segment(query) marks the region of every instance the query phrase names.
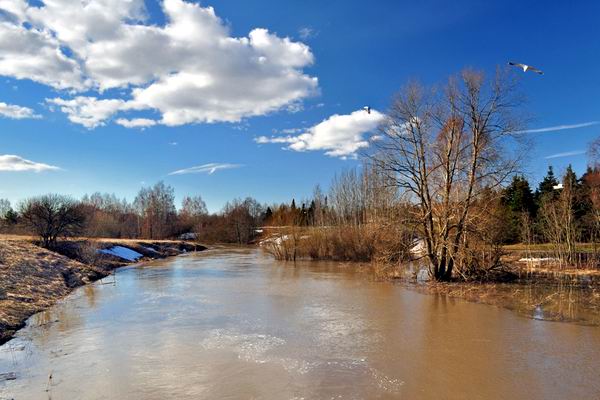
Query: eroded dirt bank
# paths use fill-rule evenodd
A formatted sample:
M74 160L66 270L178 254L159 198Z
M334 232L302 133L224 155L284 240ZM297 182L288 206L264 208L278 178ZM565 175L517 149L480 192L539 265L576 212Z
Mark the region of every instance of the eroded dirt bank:
M9 340L17 330L23 327L28 317L51 306L58 300L68 294L75 288L105 277L118 267L145 260L179 255L185 252L206 250L204 246L190 242L172 241L114 240L107 239L66 241L58 244L56 251L50 251L38 246L28 239L0 239L0 345Z

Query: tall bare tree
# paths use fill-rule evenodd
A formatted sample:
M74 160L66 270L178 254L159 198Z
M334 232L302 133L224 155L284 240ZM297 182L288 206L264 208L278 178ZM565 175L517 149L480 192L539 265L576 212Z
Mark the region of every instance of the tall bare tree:
M482 227L476 226L474 206L483 193L494 189L501 185L516 171L520 158L519 130L521 125L518 110L522 102L516 92L516 82L506 73L500 70L492 80L486 81L481 73L468 70L453 78L441 90L427 89L413 82L397 95L381 128L382 140L377 142L377 153L372 157L395 183L407 203L414 204L411 220L424 244L426 256L429 261L431 276L437 280L450 280L456 270L460 275L468 266L461 265L461 254Z
M173 231L173 227L176 215L176 210L174 202L174 189L170 186L166 185L162 182L159 182L152 187L142 188L134 201L134 203L140 217L140 230L141 236L153 239L162 239L171 235Z

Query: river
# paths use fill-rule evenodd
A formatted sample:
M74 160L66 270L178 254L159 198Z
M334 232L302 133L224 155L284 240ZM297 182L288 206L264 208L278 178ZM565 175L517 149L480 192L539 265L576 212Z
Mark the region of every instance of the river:
M310 262L293 264L278 262L254 249L219 249L127 267L101 282L81 288L50 309L31 318L15 339L0 347L0 373L14 372L17 379L0 382L0 398L33 399L164 399L168 398L245 399L588 399L600 397L600 328L530 319L506 309L418 293L395 284L373 280L368 271L337 263Z

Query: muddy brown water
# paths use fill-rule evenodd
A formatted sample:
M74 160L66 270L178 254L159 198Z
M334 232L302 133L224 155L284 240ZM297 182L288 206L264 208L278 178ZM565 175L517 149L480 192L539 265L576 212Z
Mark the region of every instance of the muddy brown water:
M396 285L370 279L369 273L335 263L308 263L288 264L275 261L256 250L216 250L120 269L115 284L96 284L80 288L56 306L31 318L17 337L0 348L0 373L16 373L16 380L0 382L0 398L31 399L160 399L170 398L243 399L585 399L600 398L600 328L530 319L506 309L418 293Z

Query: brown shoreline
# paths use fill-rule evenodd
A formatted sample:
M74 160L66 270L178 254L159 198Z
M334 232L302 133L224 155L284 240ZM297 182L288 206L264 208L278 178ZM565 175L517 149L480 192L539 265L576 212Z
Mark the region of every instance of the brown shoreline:
M170 240L80 239L61 242L56 251L51 251L38 246L28 238L9 237L0 239L0 346L10 340L18 330L24 327L29 317L50 307L79 287L96 281L109 275L117 268L153 259L175 256L188 252L206 250L205 246L186 241ZM143 257L135 261L130 261L109 255L98 255L97 250L115 246L122 246L140 253Z

